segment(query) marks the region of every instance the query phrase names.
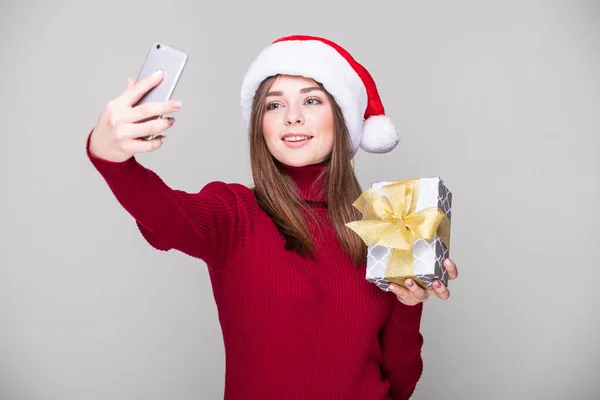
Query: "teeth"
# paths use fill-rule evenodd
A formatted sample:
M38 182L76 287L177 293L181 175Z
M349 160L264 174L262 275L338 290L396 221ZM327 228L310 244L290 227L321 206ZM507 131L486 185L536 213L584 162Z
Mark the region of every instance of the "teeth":
M284 138L284 141L294 142L299 141L306 140L312 138L309 136L292 136Z

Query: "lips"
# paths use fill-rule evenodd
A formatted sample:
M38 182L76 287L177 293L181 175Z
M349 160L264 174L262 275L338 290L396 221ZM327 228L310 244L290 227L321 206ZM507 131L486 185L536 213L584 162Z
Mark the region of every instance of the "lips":
M287 133L282 136L282 140L286 142L299 142L312 139L313 137L314 136L300 133Z

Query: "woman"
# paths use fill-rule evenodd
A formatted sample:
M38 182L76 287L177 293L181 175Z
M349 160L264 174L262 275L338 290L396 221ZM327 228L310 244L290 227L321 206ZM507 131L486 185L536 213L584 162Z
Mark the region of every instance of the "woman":
M149 117L173 113L179 109L178 101L131 107L150 89L161 81L160 74L136 83L130 79L124 92L108 104L88 139L88 156L124 208L132 215L145 239L158 250L175 249L207 262L222 330L226 356L225 399L408 399L413 392L422 372L420 321L423 302L432 294L447 300L449 290L439 282L426 292L408 279L406 287L392 287L393 296L365 280L366 245L343 224L361 218L351 204L362 193L350 162L359 148L372 152L388 152L398 144L398 135L385 115L372 78L345 50L327 39L305 36L290 36L275 41L252 63L242 85L242 114L248 127L254 188L212 181L195 194L169 188L155 173L137 163L134 154L157 150L162 144L161 139L143 141L136 138L165 132L172 124L173 118L139 123ZM446 259L449 278L458 276L455 264Z

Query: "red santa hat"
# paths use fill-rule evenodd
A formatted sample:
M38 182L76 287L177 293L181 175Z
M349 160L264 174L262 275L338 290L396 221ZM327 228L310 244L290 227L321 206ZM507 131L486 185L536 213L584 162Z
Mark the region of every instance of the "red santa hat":
M393 150L401 139L392 122L386 115L375 83L370 73L345 50L334 42L320 37L295 35L277 39L262 51L250 66L243 80L241 91L241 100L242 116L248 130L254 95L261 82L268 77L279 74L304 76L321 83L334 98L342 110L351 141L354 154L360 148L371 153L384 153Z

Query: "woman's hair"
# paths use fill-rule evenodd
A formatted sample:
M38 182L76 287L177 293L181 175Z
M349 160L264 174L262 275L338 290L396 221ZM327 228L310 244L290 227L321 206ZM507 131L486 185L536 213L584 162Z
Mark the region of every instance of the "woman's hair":
M252 108L249 142L251 167L254 181L254 193L259 205L273 221L285 238L287 249L294 250L303 256L315 254L312 239L303 218L304 215L312 215L308 212L308 205L298 196L294 181L281 171L281 165L270 153L263 135L262 122L266 107L265 102L266 95L277 76L273 76L264 80L257 89ZM366 247L358 235L344 225L348 222L359 219L362 214L351 205L361 193L361 187L354 173L350 148L350 140L341 109L330 94L318 83L329 98L334 118L334 145L331 153L325 162L328 164L323 176L319 177L326 180L325 186L330 220L347 255L359 266L366 261Z

